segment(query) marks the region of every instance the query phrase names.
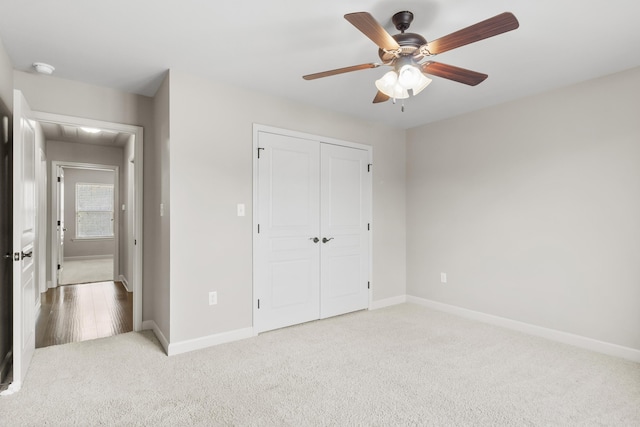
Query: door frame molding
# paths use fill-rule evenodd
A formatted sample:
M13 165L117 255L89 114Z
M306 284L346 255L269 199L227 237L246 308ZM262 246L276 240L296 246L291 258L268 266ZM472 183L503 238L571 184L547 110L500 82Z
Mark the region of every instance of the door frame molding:
M119 176L120 170L119 166L99 164L62 161L51 161L51 185L49 189L51 196L52 205L51 216L51 244L50 248L51 276L51 289L59 286L58 280L55 267L58 261L58 253L60 245L59 238L59 233L52 232L57 229L57 214L59 211L60 195L58 191L57 181L59 169L73 169L103 171L114 172L114 251L113 266L114 280L118 279L116 275L119 270L119 256L120 232L119 207L121 203L120 186L120 180Z
M39 122L45 122L72 126L91 127L134 135L134 174L133 178L134 200L134 238L136 242L133 253L133 276L129 285L133 291L133 331L142 331L142 306L143 242L143 161L144 131L142 127L138 126L58 114L37 111L33 111L34 119Z
M373 165L373 147L369 145L358 143L302 132L255 123L253 123L252 164L252 280L252 324L254 331L254 335L257 335L255 326L256 312L257 308L255 303L256 285L257 281L255 264L256 260L258 217L259 208L258 201L258 153L259 133L263 132L267 133L314 141L321 143L341 146L364 150L369 153L369 164ZM371 309L374 283L373 270L373 234L374 230L373 219L373 185L374 181L372 178L371 184L370 221L370 234L368 251L369 253L369 272L370 282L368 307Z

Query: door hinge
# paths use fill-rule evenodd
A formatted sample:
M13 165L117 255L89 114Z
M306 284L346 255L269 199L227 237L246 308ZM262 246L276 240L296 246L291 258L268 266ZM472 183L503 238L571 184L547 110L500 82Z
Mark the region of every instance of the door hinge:
M57 222L57 226L61 226L61 222L59 219Z
M260 151L265 149L263 148L258 147L257 150L257 158L260 159Z
M61 265L59 264L57 264L57 270L60 270L61 269Z
M134 245L137 245L137 239L134 239Z
M368 223L367 226L367 230L370 231L370 223Z
M57 182L61 182L61 177L57 177Z
M257 224L257 232L259 235L260 231L260 224Z
M257 308L260 309L260 299L258 299L257 302Z
M367 289L370 289L370 282L368 282L367 285Z
M367 172L371 172L371 168L372 164L368 164L367 167Z

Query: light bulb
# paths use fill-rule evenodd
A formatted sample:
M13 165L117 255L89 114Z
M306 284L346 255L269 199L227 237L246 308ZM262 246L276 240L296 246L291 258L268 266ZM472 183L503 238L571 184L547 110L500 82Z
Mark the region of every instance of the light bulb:
M101 132L101 130L97 128L87 127L81 127L81 131L82 129L83 131L91 134L95 134Z

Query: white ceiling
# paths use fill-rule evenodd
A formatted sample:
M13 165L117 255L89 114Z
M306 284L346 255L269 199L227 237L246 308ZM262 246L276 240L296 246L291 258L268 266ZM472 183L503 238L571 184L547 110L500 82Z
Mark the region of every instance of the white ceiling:
M32 62L50 63L56 67L55 76L153 96L166 69L175 69L264 92L402 128L408 128L510 100L631 68L640 65L640 3L636 0L511 0L343 1L259 0L213 1L191 0L113 0L105 1L69 0L22 0L3 2L0 18L0 36L16 69L30 71ZM302 75L358 64L378 61L377 47L342 17L345 13L368 11L393 35L397 32L391 24L391 16L400 9L413 11L415 19L409 31L422 34L427 40L432 40L505 11L511 11L520 21L520 29L441 54L434 60L489 74L489 78L478 86L471 87L435 77L433 83L418 96L407 101L405 112L391 102L373 105L374 81L388 70L382 68L365 70L312 81L302 80Z
M45 122L40 122L44 137L46 141L58 141L98 145L116 147L125 147L132 134L106 130L102 130L96 133L90 133L84 130L79 126Z

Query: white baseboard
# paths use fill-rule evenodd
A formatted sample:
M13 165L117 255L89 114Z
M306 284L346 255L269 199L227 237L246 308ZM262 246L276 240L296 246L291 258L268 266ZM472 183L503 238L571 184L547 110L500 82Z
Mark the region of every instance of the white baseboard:
M127 279L123 275L119 275L119 279L118 280L123 283L123 285L127 291L128 292L130 293L133 292L129 286Z
M142 322L142 330L152 330L162 346L166 354L168 354L168 349L169 345L168 341L156 323L152 320L146 320Z
M171 356L192 351L206 348L217 345L249 338L255 336L254 332L252 327L202 337L169 344L167 354Z
M47 288L50 289L54 288L53 282L51 281L47 281Z
M640 350L627 347L561 331L538 326L514 320L467 309L422 298L413 296L406 297L408 303L412 303L467 318L521 332L597 352L634 361L640 363Z
M399 296L393 297L375 301L371 301L369 308L369 310L375 310L383 308L390 306L401 304L407 302L407 295L401 295Z

